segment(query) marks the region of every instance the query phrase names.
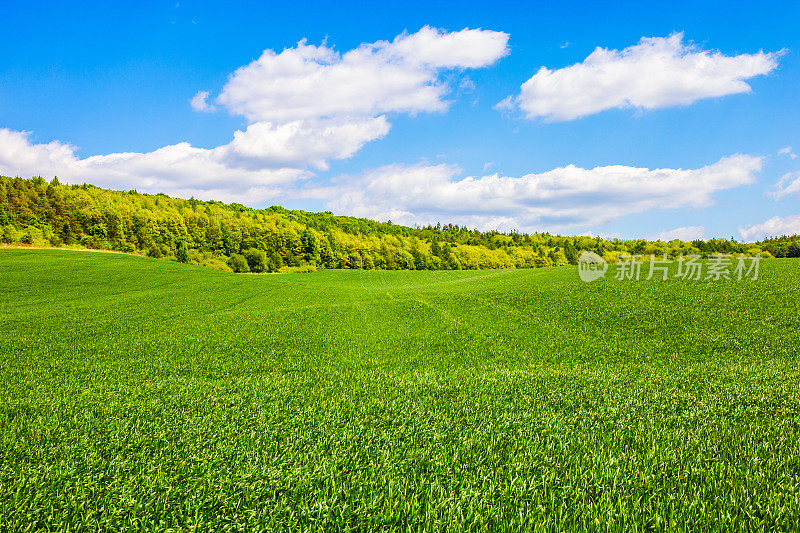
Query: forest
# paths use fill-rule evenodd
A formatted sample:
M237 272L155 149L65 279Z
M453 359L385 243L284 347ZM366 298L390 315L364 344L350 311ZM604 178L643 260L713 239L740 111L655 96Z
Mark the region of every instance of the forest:
M97 249L139 254L235 272L298 272L325 269L451 270L507 268L531 268L576 264L580 250L592 250L614 263L620 255L663 256L760 253L764 257L800 257L800 236L781 236L754 243L744 243L731 239L696 240L691 242L606 239L600 237L484 231L446 223L412 228L387 222L272 207L257 210L238 204L173 198L166 195L110 190L90 185L67 185L37 177L26 179L0 176L0 241L6 244Z

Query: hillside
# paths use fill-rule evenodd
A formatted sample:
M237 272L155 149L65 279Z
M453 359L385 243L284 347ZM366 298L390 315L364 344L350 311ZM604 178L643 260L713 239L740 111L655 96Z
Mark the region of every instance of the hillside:
M587 526L658 530L685 525L693 530L797 530L800 525L800 373L796 348L800 342L800 261L766 260L759 281L617 281L613 277L590 284L580 282L574 268L453 272L325 270L304 276L233 276L198 267L118 254L86 254L52 250L0 250L0 354L0 523L8 530L388 530L580 530Z
M241 205L138 193L134 191L114 191L87 185L61 185L56 178L49 183L41 178L24 179L0 177L0 242L45 246L73 246L129 252L239 272L276 271L283 268L300 269L328 268L351 269L458 270L462 269L525 268L574 264L580 250L593 250L613 262L620 253L676 256L680 254L741 253L780 257L800 257L800 237L785 237L757 243L742 243L725 239L692 242L603 239L599 237L483 232L449 224L415 228L357 218L289 210L278 207L256 210Z

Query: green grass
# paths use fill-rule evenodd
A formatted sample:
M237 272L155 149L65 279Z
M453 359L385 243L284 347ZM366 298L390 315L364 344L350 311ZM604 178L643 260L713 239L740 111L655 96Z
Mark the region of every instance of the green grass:
M36 250L1 250L0 269L0 529L427 530L715 530L800 529L800 260L765 260L758 282L618 281L580 282L574 267L515 271L440 272L320 271L312 274L247 276L125 255Z

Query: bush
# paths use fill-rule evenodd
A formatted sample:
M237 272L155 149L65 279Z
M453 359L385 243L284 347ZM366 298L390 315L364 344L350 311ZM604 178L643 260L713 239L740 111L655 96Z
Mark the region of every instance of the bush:
M188 264L201 265L207 260L212 258L211 254L207 252L203 252L196 250L189 249L188 252Z
M203 261L202 266L218 270L229 272L233 272L232 268L222 260L219 258L213 257L215 258L210 258Z
M609 263L615 263L619 262L620 255L624 255L628 253L624 251L606 251L602 256L605 261Z
M266 252L258 249L252 248L244 251L244 256L251 272L256 273L260 273L267 270Z
M23 236L24 232L23 232L12 225L8 225L3 228L2 238L4 243L15 243L20 242Z
M228 261L228 265L232 270L233 272L242 273L246 273L250 272L250 270L248 262L244 256L240 254L232 254Z
M278 271L280 273L309 273L314 272L317 270L315 266L311 265L305 265L301 266L285 266L281 267Z
M136 248L135 247L132 243L128 242L121 242L114 248L119 251L128 253L132 253L136 252Z
M270 257L267 263L267 270L270 272L276 272L280 270L283 266L283 260L280 254L274 252Z

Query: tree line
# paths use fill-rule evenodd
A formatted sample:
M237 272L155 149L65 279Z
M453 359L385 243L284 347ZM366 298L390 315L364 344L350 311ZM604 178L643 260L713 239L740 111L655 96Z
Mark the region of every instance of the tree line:
M755 243L741 243L731 239L696 240L691 242L606 239L598 237L552 235L548 233L484 232L448 223L414 228L360 218L336 216L329 212L313 213L274 206L266 209L253 209L239 204L172 198L166 195L110 190L88 185L63 185L55 178L48 182L40 177L25 179L0 176L0 242L57 247L68 246L136 253L235 272L267 272L312 270L316 268L440 270L507 268L529 268L576 264L580 250L592 250L614 263L621 254L668 256L723 253L800 258L800 236L783 236Z

